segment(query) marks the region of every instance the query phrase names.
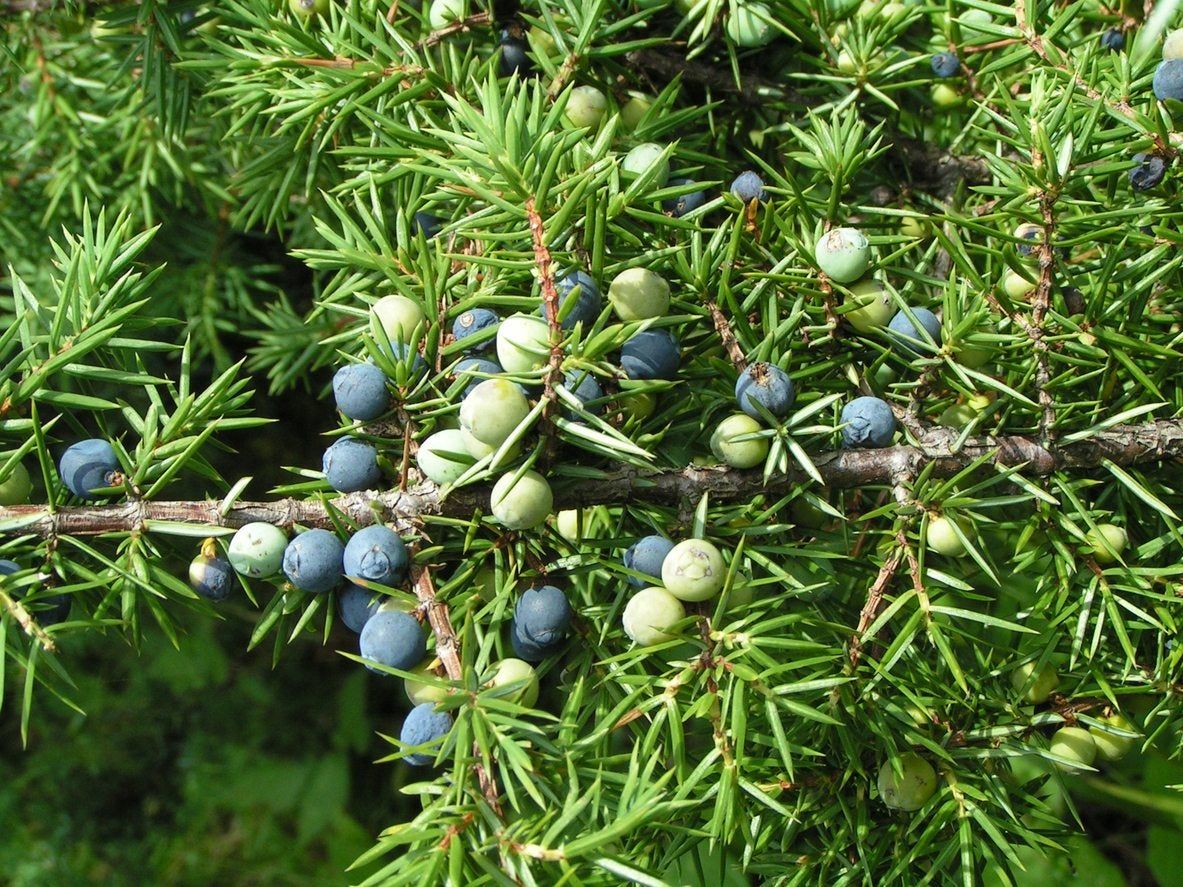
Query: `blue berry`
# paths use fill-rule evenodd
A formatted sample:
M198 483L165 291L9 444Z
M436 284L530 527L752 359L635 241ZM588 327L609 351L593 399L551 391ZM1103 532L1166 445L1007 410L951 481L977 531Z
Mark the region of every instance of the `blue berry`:
M1103 32L1100 38L1100 44L1104 48L1114 52L1119 52L1124 48L1125 42L1125 36L1121 31L1115 28L1109 28Z
M947 78L955 76L960 71L960 65L958 57L953 52L942 52L933 55L930 60L931 69L934 75L939 78Z
M666 557L673 548L675 543L662 535L654 534L642 538L629 547L624 554L623 563L626 568L654 578L653 582L646 582L638 577L628 576L628 583L639 588L658 583L662 574L662 566Z
M880 448L889 446L896 429L896 421L889 405L877 397L863 396L855 399L845 406L841 415L843 445L850 448Z
M63 482L70 492L80 498L95 498L92 491L112 485L112 476L119 468L119 463L113 448L105 439L87 439L71 445L63 454L59 462L59 473Z
M442 226L442 221L436 216L423 211L419 211L414 214L412 221L412 229L413 233L422 233L426 239L433 239L439 232Z
M754 200L763 201L768 197L762 178L756 172L749 170L741 173L731 183L730 190L733 195L740 199L743 203L747 204Z
M528 54L528 44L524 37L523 27L518 22L513 22L500 30L499 35L500 53L498 67L501 76L508 76L517 73L524 77L532 73L533 66Z
M603 391L595 376L589 371L584 369L568 370L564 374L564 387L584 405L584 409L594 414L602 413L603 407L602 403L593 403L603 398Z
M564 593L555 586L546 585L526 590L519 599L515 607L514 616L515 632L521 640L543 647L551 646L561 641L566 634L572 617L572 610Z
M481 382L486 381L488 377L494 377L503 373L503 368L496 362L484 358L469 357L459 360L453 370L453 375L457 378L467 379L467 383L462 396L467 397Z
M889 324L888 330L893 342L906 352L916 355L933 352L934 347L939 347L942 341L941 321L929 310L917 307L911 309L912 319L902 310L896 313ZM917 329L913 322L913 317L921 328Z
M705 191L697 190L666 199L662 204L663 209L675 217L681 217L697 209L706 203L707 197ZM687 186L696 184L693 180L686 178L676 178L667 183L671 186Z
M366 363L344 365L335 373L332 385L337 408L347 418L359 421L372 421L387 411L389 404L389 394L387 388L387 377L377 366Z
M413 349L411 345L399 342L390 342L390 354L396 364L404 364L408 366L410 380L414 380L420 377L428 371L428 365L420 353Z
M1138 165L1131 169L1129 173L1129 179L1132 190L1140 192L1150 190L1159 184L1165 176L1166 164L1162 157L1152 154L1138 153L1133 158Z
M414 707L409 713L403 724L400 734L400 743L411 746L422 746L435 743L447 735L452 725L452 717L446 712L438 711L434 702L425 702ZM430 766L433 762L436 755L428 753L413 753L405 756L403 760L411 766Z
M315 594L330 591L340 583L343 577L343 559L344 547L335 534L325 529L312 529L296 536L286 547L283 558L283 571L290 582L297 588Z
M338 612L342 622L353 632L360 633L366 623L379 609L381 602L373 592L351 583L339 592L337 600Z
M339 492L353 492L376 487L381 479L381 473L377 461L377 453L374 447L352 437L342 437L325 450L322 463L323 470L330 487Z
M1152 83L1154 94L1160 100L1170 99L1183 101L1183 59L1171 59L1162 61L1158 66L1155 72Z
M562 645L561 641L548 645L539 644L522 637L518 630L516 620L511 620L510 635L511 644L516 657L528 662L536 663L556 654L560 651Z
M223 558L200 555L191 562L188 573L190 585L198 595L215 602L222 601L232 593L235 585L235 573L230 563Z
M345 574L352 578L359 578L386 586L399 585L406 577L409 564L409 556L406 546L400 536L387 526L373 525L360 530L351 537L344 550L343 563Z
M650 329L638 333L626 341L622 347L620 362L621 367L629 378L635 380L672 379L676 374L680 359L680 349L678 341L667 329Z
M739 377L735 386L735 396L740 409L753 418L758 420L762 417L755 404L761 405L773 415L779 418L785 417L795 401L795 388L787 373L775 365L763 362L751 364Z
M501 318L494 312L488 309L478 307L468 310L457 317L453 324L452 331L453 337L456 342L461 342L469 339L484 330L496 327ZM468 342L465 346L468 351L485 351L491 348L495 341L494 337L490 336L478 342Z
M427 652L425 635L418 621L407 613L395 610L380 610L368 619L360 632L359 647L361 656L383 666L408 671L421 662L425 657ZM372 672L383 673L380 669L372 665L366 665Z
M597 285L591 276L582 269L567 274L557 279L555 285L559 301L559 315L562 328L568 330L581 322L586 330L598 318L602 307L602 297ZM538 309L538 315L546 319L546 306L545 299Z
M41 627L49 627L65 621L69 615L71 604L71 597L67 594L60 594L38 599L25 605ZM14 574L21 570L20 564L8 559L0 559L0 577ZM28 590L6 589L14 599L20 600Z

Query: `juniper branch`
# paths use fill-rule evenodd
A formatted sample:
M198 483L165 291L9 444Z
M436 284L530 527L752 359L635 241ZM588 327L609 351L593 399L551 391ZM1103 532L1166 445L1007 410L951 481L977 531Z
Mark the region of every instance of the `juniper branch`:
M44 505L20 505L0 508L0 535L91 535L116 532L170 530L170 523L235 528L256 520L282 526L333 527L335 513L364 526L380 518L404 532L412 532L425 517L438 516L469 518L486 509L490 488L482 485L452 490L445 495L437 485L424 482L405 490L367 491L326 499L237 502L225 508L217 501L131 501L117 504L50 508ZM844 489L894 483L900 476L913 476L930 463L936 476L949 477L984 456L998 468L1021 467L1030 476L1047 476L1057 471L1089 470L1107 463L1129 466L1165 460L1183 461L1183 418L1100 429L1088 437L1046 446L1026 436L978 437L956 448L957 432L943 426L926 431L915 443L874 450L836 450L811 457L828 488ZM709 494L715 503L747 502L759 495L785 495L810 479L799 469L764 482L761 470L743 471L720 468L691 468L657 471L624 468L568 485L559 484L555 492L555 508L566 509L639 501L672 506Z

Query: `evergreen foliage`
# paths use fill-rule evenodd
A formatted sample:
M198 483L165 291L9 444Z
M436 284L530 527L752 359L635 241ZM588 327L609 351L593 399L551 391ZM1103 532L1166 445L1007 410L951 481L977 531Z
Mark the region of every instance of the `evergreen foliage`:
M194 555L223 556L234 528L252 519L348 532L382 518L412 544L411 582L396 588L358 584L424 621L439 668L414 673L373 664L375 682L412 677L453 720L442 745L427 749L381 734L392 768L431 760L403 789L422 809L380 833L356 867L359 884L1020 883L1079 828L1078 798L1121 798L1178 818L1175 796L1133 797L1129 773L1103 755L1084 765L1051 748L1061 728L1077 743L1178 757L1182 650L1178 647L1183 459L1177 102L1156 100L1151 86L1177 3L1115 10L1097 3L604 0L457 4L331 0L325 9L258 0L121 4L2 0L6 35L0 150L8 160L0 196L0 483L27 468L35 507L0 506L0 554L24 568L0 579L4 712L27 736L47 695L76 706L76 648L84 635L186 646L180 614L216 612L184 579ZM453 365L492 332L454 341L454 320L475 307L530 316L550 340L515 355L530 403L525 417L439 487L419 480L414 450L428 435L456 427L465 378ZM623 552L653 534L712 540L726 563L721 595L689 599L670 640L637 647L621 625L634 586ZM279 577L239 580L255 620L250 647L269 645L278 670L287 644L305 635L341 648L340 668L361 671L355 647L340 643L336 595L301 592ZM796 397L782 415L745 403L768 454L750 473L712 467L713 432L733 412L738 374L755 362L786 370ZM566 641L539 654L537 703L492 678L514 651L513 607L528 587L558 585L575 611ZM630 268L647 268L669 283L669 313L621 321L610 300L576 324L563 275L582 270L602 291ZM375 446L388 495L337 498L303 441L315 452L347 435ZM536 471L573 516L509 533L490 516L489 488ZM112 442L120 465L100 503L79 508L58 476L57 459L68 444L96 436ZM369 359L390 379L393 409L370 423L337 416L331 378L342 364ZM859 395L887 400L900 426L900 446L837 457L843 407ZM622 347L653 329L677 342L678 372L621 372ZM304 388L324 403L320 427L270 422L255 388L278 399ZM863 266L818 250L829 231L849 226L869 239L872 295ZM424 316L411 331L372 318L370 307L387 295L408 298ZM259 437L275 440L277 464L249 465L226 455ZM1166 177L1146 189L1130 183L1149 155L1162 159ZM562 383L570 372L592 374L600 396L584 401ZM763 182L747 203L729 185L747 169ZM918 756L924 797L898 801ZM72 601L66 621L39 619L62 593ZM937 78L932 55L952 52L960 72ZM915 333L903 343L883 330L893 316ZM1115 52L1100 36L1113 26L1131 37Z

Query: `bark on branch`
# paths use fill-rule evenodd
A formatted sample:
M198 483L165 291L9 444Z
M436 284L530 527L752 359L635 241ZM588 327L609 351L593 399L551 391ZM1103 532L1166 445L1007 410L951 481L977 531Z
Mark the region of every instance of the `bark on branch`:
M455 490L443 498L437 486L425 482L403 491L363 492L327 499L238 502L224 511L216 501L135 501L117 504L60 508L52 512L44 505L22 505L0 508L0 535L86 535L131 531L152 532L157 521L233 529L254 520L283 526L332 527L329 506L361 525L372 523L380 516L403 531L412 530L425 516L469 517L486 509L490 490L485 485ZM937 476L950 476L984 455L1000 468L1023 466L1028 476L1045 476L1059 470L1081 470L1099 467L1106 461L1128 466L1163 460L1183 460L1183 420L1167 420L1102 429L1085 440L1074 440L1047 447L1026 436L972 438L962 448L955 448L956 434L949 428L934 428L924 433L915 446L899 446L875 450L838 450L811 457L828 487L838 489L887 484L902 476L913 476L930 463ZM555 489L556 510L636 501L673 506L709 493L715 502L742 502L760 494L783 495L810 478L798 470L764 483L760 472L710 468L649 472L628 468Z

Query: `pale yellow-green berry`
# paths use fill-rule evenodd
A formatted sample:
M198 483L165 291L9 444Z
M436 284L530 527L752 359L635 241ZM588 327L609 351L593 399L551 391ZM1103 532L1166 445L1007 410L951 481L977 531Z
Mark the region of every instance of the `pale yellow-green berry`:
M736 413L721 421L714 431L710 440L711 449L716 458L733 468L742 469L752 468L763 463L768 454L770 446L768 439L763 437L744 440L738 439L763 430L760 423L745 413Z
M374 330L376 338L381 338L377 333L377 327L381 328L390 342L405 344L409 343L416 328L426 326L426 318L422 308L418 303L404 296L398 295L389 295L378 300L371 308L371 326Z
M897 309L889 292L878 282L872 279L864 279L848 286L848 291L843 300L843 306L858 306L842 313L842 317L860 333L869 334L882 329L890 322Z
M1088 728L1095 744L1098 757L1103 761L1114 762L1124 757L1132 748L1137 741L1135 737L1119 735L1105 730L1097 726ZM1137 733L1130 721L1118 713L1109 716L1099 718L1100 723L1124 732Z
M671 594L684 601L702 601L714 596L722 589L726 578L726 566L718 549L711 543L701 539L688 539L677 544L667 555L662 565L662 582Z
M510 472L502 476L495 484L491 494L490 505L494 518L505 528L515 530L530 529L541 525L550 514L553 506L553 497L549 484L543 476L528 469L519 476L517 472Z
M1016 692L1022 691L1027 682L1031 682L1024 695L1025 701L1036 704L1046 701L1059 684L1059 677L1055 668L1051 664L1046 664L1036 672L1037 663L1033 662L1027 662L1015 669L1011 674L1011 680L1012 686Z
M483 444L494 449L499 448L527 417L530 411L529 403L517 384L505 379L488 379L478 384L463 400L460 410L460 423L462 431Z
M637 645L648 646L674 639L675 635L671 633L671 628L685 617L685 610L681 601L664 588L649 587L635 593L626 604L622 617L624 631Z
M944 83L938 83L931 87L930 94L934 105L943 108L948 108L955 107L962 102L962 96L956 89L949 85Z
M1029 279L1012 269L1008 269L1005 273L1003 279L1003 290L1011 299L1026 299L1037 287L1037 283Z
M547 364L550 354L550 331L546 321L536 315L516 314L504 319L499 325L496 336L496 351L500 365L507 373L527 373L537 371Z
M920 809L935 792L937 784L937 776L933 767L924 759L911 751L902 755L899 760L900 771L897 773L891 761L886 761L880 768L877 781L880 797L884 804L891 809L910 812Z
M1102 565L1109 565L1117 562L1128 543L1128 536L1125 530L1110 523L1103 523L1097 525L1095 530L1089 530L1086 536L1087 543L1090 547L1090 552L1098 563Z
M442 702L449 694L449 689L436 683L429 683L428 681L445 681L433 669L439 665L438 660L428 660L409 670L416 677L403 679L405 694L412 705L417 705L427 702Z
M568 120L576 127L594 129L598 127L604 116L607 108L607 100L604 94L595 87L585 85L574 88L568 100L565 111Z
M928 547L939 554L950 557L959 557L967 554L967 549L957 533L952 520L946 516L942 515L929 520L926 531L926 542Z
M539 683L535 669L528 663L518 658L508 658L500 660L496 665L494 674L486 685L491 688L507 687L515 684L517 689L507 695L506 699L528 708L533 706L537 700L539 692Z
M1095 761L1097 754L1097 748L1093 738L1088 730L1078 727L1063 727L1054 734L1049 745L1049 750L1053 755L1064 760L1055 762L1062 770L1070 771L1090 767Z

